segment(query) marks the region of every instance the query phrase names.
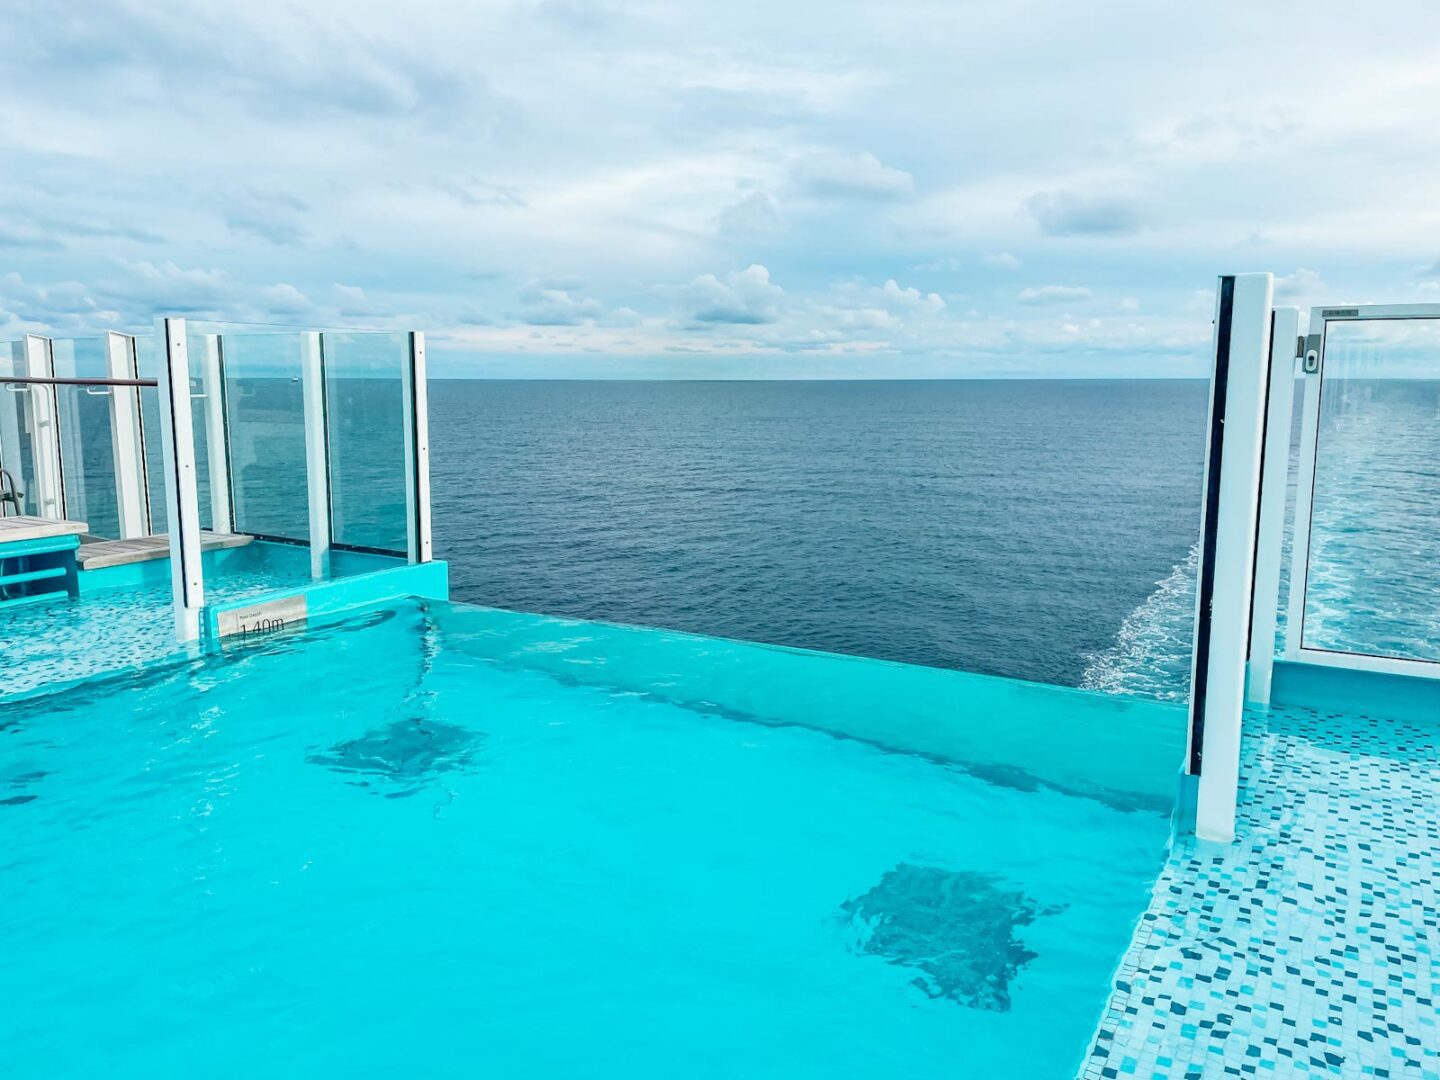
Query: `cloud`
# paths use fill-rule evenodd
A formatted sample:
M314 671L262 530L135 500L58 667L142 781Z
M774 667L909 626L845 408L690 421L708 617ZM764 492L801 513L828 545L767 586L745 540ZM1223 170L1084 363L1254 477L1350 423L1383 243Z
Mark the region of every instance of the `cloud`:
M1071 286L1053 285L1038 286L1023 289L1017 296L1017 302L1024 305L1045 305L1083 302L1090 299L1093 293L1088 288Z
M644 320L640 313L629 307L620 307L605 314L599 321L601 326L619 328L642 326Z
M49 217L39 217L34 219L37 226L50 233L76 238L119 239L145 244L161 244L165 242L165 236L137 227L69 220L60 220Z
M740 237L758 236L774 232L780 225L780 217L773 200L763 192L756 191L749 194L737 202L725 208L717 218L717 226L722 234Z
M32 57L35 66L63 69L83 63L92 75L125 87L143 83L158 87L169 100L189 101L200 85L260 115L289 118L337 113L372 117L391 115L454 115L457 105L485 96L485 82L473 68L436 64L426 50L395 36L368 35L348 23L316 17L304 10L257 4L257 18L244 20L226 5L185 5L177 11L162 3L96 5L81 20L58 4L27 5L26 18L7 23L11 47Z
M1110 195L1091 196L1062 191L1037 193L1025 201L1024 206L1045 234L1058 237L1087 236L1115 237L1136 233L1146 225L1146 215L1142 203L1130 197Z
M337 282L332 288L339 302L338 306L339 314L344 317L365 317L384 313L373 305L361 287L342 284Z
M620 17L614 9L596 0L541 0L534 10L541 19L575 33L590 34L609 30L619 22Z
M67 248L64 240L115 239L147 244L164 243L163 236L132 226L121 226L35 214L8 208L3 212L8 224L0 230L0 246L40 251L61 251Z
M20 249L24 250L57 252L65 250L65 245L52 235L47 235L25 229L14 230L0 227L0 248Z
M908 172L885 165L871 153L848 156L832 152L822 152L804 158L793 168L792 177L798 192L817 197L871 200L891 200L908 198L914 192L914 179Z
M1006 251L985 255L982 259L983 264L992 268L1006 270L1016 270L1022 265L1020 259Z
M487 311L473 304L466 304L460 308L454 317L454 321L462 326L485 327L492 327L498 325L497 320Z
M522 304L519 314L520 321L537 326L575 326L595 321L603 312L603 306L599 300L593 298L573 295L570 288L543 287L539 285L531 285L521 295Z
M1312 298L1326 286L1316 271L1300 268L1290 274L1278 277L1274 281L1274 295L1277 300L1303 300Z
M36 328L43 332L88 325L91 320L109 321L119 325L122 316L103 304L90 289L78 282L70 281L44 285L30 284L18 273L11 272L0 276L0 325L19 324Z
M248 189L237 196L225 215L226 224L233 232L264 240L280 246L291 246L299 244L306 238L301 218L309 208L305 202L291 195L281 192L266 192L253 189Z
M130 310L147 319L156 313L191 314L211 314L236 309L241 302L241 291L225 271L219 269L183 268L172 262L155 263L144 261L118 264L122 275L102 284L103 293L118 307Z
M894 311L921 311L934 313L945 309L945 301L939 295L933 292L925 294L915 287L901 287L893 278L876 291L879 302L888 309Z
M683 291L683 308L688 322L693 325L724 324L757 325L775 321L784 290L772 283L767 267L753 263L748 269L729 273L723 283L713 274L698 275Z
M842 341L852 334L864 334L871 331L890 331L898 325L898 320L891 312L882 307L866 305L854 306L843 304L813 304L808 315L814 320L822 323L829 329L831 340Z
M279 316L296 316L309 313L313 308L311 301L300 291L288 283L279 283L261 289L259 299L267 313Z
M461 204L471 208L491 206L526 208L527 202L521 189L517 186L492 182L473 175L431 178L424 182L430 187L450 197ZM399 186L403 190L411 186L407 183Z
M0 277L0 322L22 322L44 333L61 331L93 333L106 329L143 328L156 313L239 321L262 321L277 317L303 322L314 320L316 307L302 291L287 282L258 286L233 280L221 270L180 267L171 262L159 263L117 261L115 274L89 285L74 280L35 286L14 272Z

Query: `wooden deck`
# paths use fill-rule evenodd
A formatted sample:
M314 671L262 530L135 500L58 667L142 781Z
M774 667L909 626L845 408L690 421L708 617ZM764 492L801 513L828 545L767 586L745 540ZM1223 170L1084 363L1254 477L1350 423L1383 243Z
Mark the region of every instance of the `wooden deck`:
M140 538L83 543L77 553L80 570L94 570L167 558L169 554L169 541L166 533ZM217 534L201 532L201 546L204 551L249 545L254 538L245 534Z
M82 535L88 531L88 525L83 522L50 519L23 515L0 517L0 545L22 541L70 535Z

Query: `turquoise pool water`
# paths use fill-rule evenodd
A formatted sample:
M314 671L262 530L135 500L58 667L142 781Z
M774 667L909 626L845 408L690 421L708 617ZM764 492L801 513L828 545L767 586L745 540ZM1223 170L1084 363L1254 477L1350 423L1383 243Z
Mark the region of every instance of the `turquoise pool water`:
M55 683L76 681L122 668L161 661L181 650L176 644L172 594L168 583L101 589L77 602L60 601L17 608L0 614L0 656L4 657L0 699L36 693ZM212 602L242 600L304 583L309 579L269 568L246 568L212 576L209 585Z
M1073 789L1041 740L1030 771L961 759L963 740L946 756L799 712L792 677L878 695L914 668L417 601L219 656L115 675L0 707L0 821L6 840L0 886L0 1066L6 1075L415 1075L444 1072L504 1076L1061 1076L1074 1074L1164 853L1169 822L1147 799ZM998 697L990 679L972 716L937 698L955 728L1001 729L1029 700ZM772 684L780 715L754 715L725 694L737 681L758 702ZM708 656L718 681L690 668ZM1120 709L1118 725L1146 719ZM902 720L918 707L896 699Z

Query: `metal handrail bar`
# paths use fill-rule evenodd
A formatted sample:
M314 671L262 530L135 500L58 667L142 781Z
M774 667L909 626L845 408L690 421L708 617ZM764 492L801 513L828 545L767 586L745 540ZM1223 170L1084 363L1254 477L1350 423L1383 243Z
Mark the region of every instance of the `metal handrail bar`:
M114 386L157 387L157 379L124 379L102 378L19 376L0 375L0 384L100 386Z

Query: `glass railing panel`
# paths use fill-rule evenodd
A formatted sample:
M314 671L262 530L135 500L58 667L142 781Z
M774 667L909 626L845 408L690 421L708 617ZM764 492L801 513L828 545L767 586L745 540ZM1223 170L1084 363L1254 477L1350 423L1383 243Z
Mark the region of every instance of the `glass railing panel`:
M307 542L310 536L306 461L302 361L308 335L300 333L244 333L220 335L219 343L223 382L225 426L228 436L229 481L234 531L269 538ZM192 373L198 368L199 358L191 348ZM197 420L197 428L204 426L203 416Z
M409 359L408 334L331 332L322 335L327 408L328 454L331 495L332 540L336 545L372 549L403 554L407 546L406 456L404 415L405 401L404 381Z
M0 345L0 516L35 515L39 513L31 436L33 421L28 388L17 384L3 383L4 375L27 375L22 342L7 342Z
M54 388L58 413L65 514L68 519L87 522L89 534L111 540L121 536L112 427L112 393L110 388L59 385ZM55 339L51 344L54 375L58 378L108 378L107 342L102 338L82 339Z
M141 392L141 420L150 525L150 532L155 535L165 534L168 528L167 515L168 493L165 482L163 437L160 412L160 396L157 390L148 389ZM207 441L202 412L203 400L196 398L192 400L194 420L194 441L197 466L197 491L199 495L201 522L203 529L211 527L208 474ZM158 361L153 338L143 337L136 340L136 356L139 375L144 379L158 378ZM197 395L202 392L198 379L192 378L192 394Z
M1326 333L1315 456L1315 472L1303 614L1303 648L1413 660L1440 661L1440 453L1440 319L1395 319L1329 323Z

